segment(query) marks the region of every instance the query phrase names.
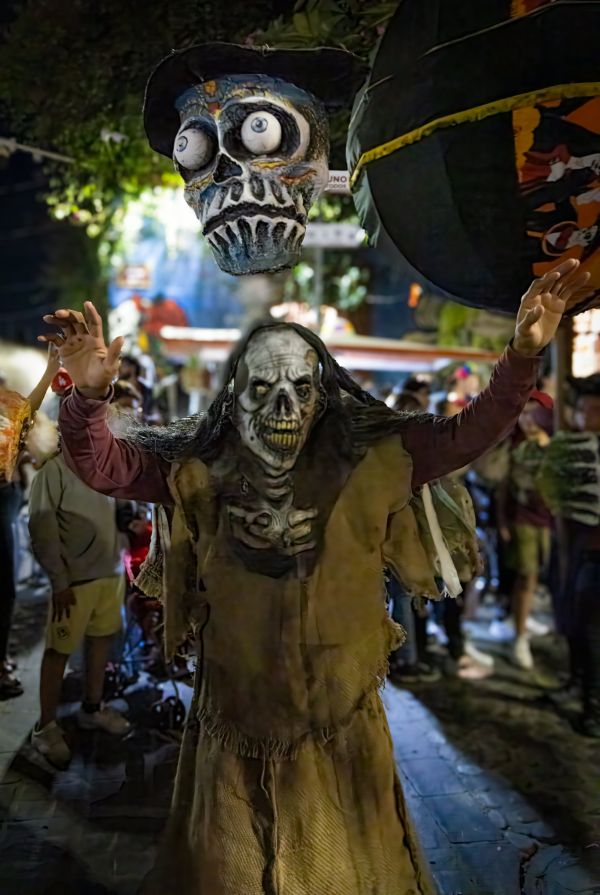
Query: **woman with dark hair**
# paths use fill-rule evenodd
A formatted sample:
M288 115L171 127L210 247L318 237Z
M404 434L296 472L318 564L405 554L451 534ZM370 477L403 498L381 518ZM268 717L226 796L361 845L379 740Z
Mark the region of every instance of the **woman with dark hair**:
M233 354L224 385L206 415L160 430L135 430L124 439L113 438L106 425L106 411L121 344L104 345L101 320L90 302L84 316L66 309L44 319L63 332L45 337L56 342L76 387L62 405L61 424L65 458L89 486L114 496L151 501L172 508L172 524L159 523L153 556L165 555L166 649L171 652L191 628L198 644L195 696L185 732L165 848L145 891L203 895L301 895L334 891L338 895L401 895L432 892L426 864L419 855L395 767L390 736L378 689L386 674L388 653L401 641L402 633L386 614L381 568L388 566L411 594L440 598L439 578L454 588L455 569L429 507L430 539L422 534L412 502L413 490L471 461L510 431L537 379L540 351L552 338L569 299L584 290L588 276L577 273L577 263L568 262L530 287L523 299L513 341L497 365L488 389L453 419L396 413L359 388L314 333L296 325L271 324L254 329Z

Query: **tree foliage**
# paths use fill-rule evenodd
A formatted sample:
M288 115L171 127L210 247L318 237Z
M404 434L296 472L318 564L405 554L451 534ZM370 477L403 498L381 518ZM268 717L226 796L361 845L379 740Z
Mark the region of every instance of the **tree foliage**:
M114 206L125 196L136 196L147 186L178 181L169 162L149 149L142 127L141 108L145 84L150 71L172 48L181 48L208 40L226 40L255 45L294 47L336 45L367 55L396 3L365 0L311 0L295 3L267 0L189 0L93 0L32 0L18 7L5 35L0 73L0 97L14 136L33 145L59 152L73 159L72 164L58 163L49 166L50 185L48 200L57 216L85 226L93 237L106 227ZM345 121L336 128L338 145L345 137Z

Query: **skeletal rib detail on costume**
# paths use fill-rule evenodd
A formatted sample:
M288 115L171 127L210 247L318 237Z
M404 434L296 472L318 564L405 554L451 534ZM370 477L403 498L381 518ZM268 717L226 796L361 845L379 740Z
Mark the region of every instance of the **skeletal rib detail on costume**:
M309 209L326 185L328 178L328 124L325 109L315 97L287 82L259 75L226 77L201 83L185 92L177 104L181 122L173 147L174 163L186 182L185 198L195 212L221 269L235 275L277 270L295 264L299 258Z
M260 502L256 509L248 510L241 507L228 506L228 514L233 536L247 546L256 549L274 549L286 556L294 556L305 551L315 549L316 539L313 532L313 521L318 515L317 509L301 510L297 509L292 505L293 496L291 492L284 504L278 507L265 500Z

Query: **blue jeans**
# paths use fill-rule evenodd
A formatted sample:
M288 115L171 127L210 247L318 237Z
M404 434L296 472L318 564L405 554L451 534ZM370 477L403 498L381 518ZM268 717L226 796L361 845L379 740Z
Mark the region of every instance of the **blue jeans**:
M15 528L21 501L21 486L15 482L0 486L0 662L6 660L13 611L16 595Z
M401 647L392 653L391 661L405 665L415 665L418 660L418 653L416 637L415 615L412 606L412 598L406 594L402 587L395 578L391 578L388 584L388 596L392 604L392 610L391 615L393 620L401 625L406 631L406 641Z

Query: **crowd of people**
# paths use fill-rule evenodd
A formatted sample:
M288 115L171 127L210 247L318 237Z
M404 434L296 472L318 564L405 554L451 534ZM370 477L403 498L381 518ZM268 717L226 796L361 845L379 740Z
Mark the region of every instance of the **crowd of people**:
M584 712L577 729L591 736L600 737L600 644L596 593L600 559L597 519L591 509L598 497L595 468L600 427L600 374L566 383L566 432L586 433L597 445L587 456L564 452L564 432L554 436L553 382L546 383L548 390L534 390L510 436L470 466L452 474L467 487L475 508L482 566L482 576L462 583L462 595L435 604L408 598L393 578L387 583L392 615L408 632L407 641L391 656L390 679L399 684L437 681L443 674L464 679L481 679L494 674L494 655L500 653L524 673L535 672L535 654L531 640L551 634L567 640L570 667L563 669L562 684L549 694L557 704L579 700ZM429 376L409 377L398 392L390 393L386 401L398 411L418 413L431 409L444 417L457 413L472 396L456 390L456 378L469 379L469 368L460 369L444 394L434 394ZM590 514L586 519L568 511L566 520L557 515L556 492L564 481L576 475L579 468L588 490L571 502L583 500ZM470 638L472 629L482 631L481 625L471 624L478 616L490 621L481 645ZM543 609L543 620L532 613L536 604Z
M554 633L567 639L571 663L555 698L580 698L583 703L582 732L600 738L600 612L595 594L600 552L597 527L574 521L560 528L545 495L549 487L541 472L553 440L553 401L541 388L533 393L510 436L481 459L451 475L443 487L465 486L472 499L481 558L480 574L473 579L453 556L463 592L458 597L434 603L408 595L393 575L386 575L390 614L406 631L406 641L390 655L389 678L398 686L437 682L443 675L469 681L488 677L496 672L494 656L470 633L484 603L490 639L506 641L505 657L527 675L536 667L530 639ZM131 728L128 720L104 702L107 664L127 625L133 621L140 633L141 664L157 675L188 673L185 655L168 668L161 651L162 604L143 596L134 584L152 537L152 506L111 498L91 490L68 468L56 433L55 442L23 454L12 481L0 483L0 561L4 570L0 606L0 699L16 698L23 693L15 658L10 653L10 625L25 554L34 557L26 573L28 586L48 582L51 593L40 679L40 710L31 745L57 768L67 767L71 756L57 717L63 680L70 656L83 648L85 673L78 722L83 729L99 728L121 737ZM179 370L161 379L142 357L124 356L113 391L110 416L112 433L118 436L139 423L162 424L193 410ZM411 376L382 396L388 406L402 413L452 416L474 397L479 380L468 367L460 367L442 390L434 391L431 376ZM600 376L571 383L567 425L572 431L600 434ZM50 416L56 416L59 402L72 386L69 378L51 355L46 376L56 397ZM544 624L531 613L537 599L553 609ZM29 542L24 541L18 519L28 517Z

